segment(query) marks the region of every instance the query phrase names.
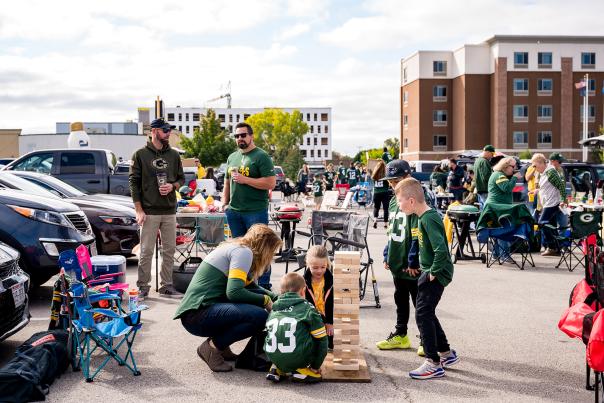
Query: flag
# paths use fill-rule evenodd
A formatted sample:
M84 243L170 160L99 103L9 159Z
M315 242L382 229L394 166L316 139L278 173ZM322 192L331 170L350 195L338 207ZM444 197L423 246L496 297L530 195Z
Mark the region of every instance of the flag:
M581 89L586 87L586 84L584 80L581 81L577 83L575 83L575 88L577 89Z

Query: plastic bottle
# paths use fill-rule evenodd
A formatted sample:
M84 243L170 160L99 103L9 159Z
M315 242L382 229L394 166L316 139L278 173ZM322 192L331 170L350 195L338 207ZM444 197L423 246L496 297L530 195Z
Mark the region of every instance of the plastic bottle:
M589 194L587 202L589 204L593 204L594 200L593 195L590 191Z
M136 289L130 289L128 293L129 295L128 305L129 311L133 311L137 308L138 304L138 290Z

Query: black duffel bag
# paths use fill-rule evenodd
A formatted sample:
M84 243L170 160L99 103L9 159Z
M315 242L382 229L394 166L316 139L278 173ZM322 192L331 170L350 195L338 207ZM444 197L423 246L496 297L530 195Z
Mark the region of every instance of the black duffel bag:
M173 285L176 291L181 293L185 293L194 275L202 261L202 257L189 257L183 261L180 265L174 266L172 275Z
M43 401L49 390L49 385L67 369L69 364L68 353L68 333L64 330L51 330L35 334L18 348L13 359L0 369L0 402L16 402Z

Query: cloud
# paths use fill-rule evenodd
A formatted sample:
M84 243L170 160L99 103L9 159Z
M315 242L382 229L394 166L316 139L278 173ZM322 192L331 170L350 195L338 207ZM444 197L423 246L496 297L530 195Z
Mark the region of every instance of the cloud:
M299 23L285 29L277 36L277 40L284 41L297 37L301 35L310 31L310 24L304 23Z

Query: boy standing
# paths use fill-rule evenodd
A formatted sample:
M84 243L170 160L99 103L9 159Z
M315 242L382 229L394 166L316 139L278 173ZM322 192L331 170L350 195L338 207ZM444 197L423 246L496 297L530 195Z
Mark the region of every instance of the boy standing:
M313 194L314 198L315 210L320 210L322 202L325 183L323 178L321 174L317 173L314 177L313 186L312 184Z
M419 182L411 177L400 182L395 189L396 198L401 210L407 215L414 214L418 215L418 230L419 260L422 273L418 281L418 291L416 309L416 320L420 333L426 357L424 363L418 368L408 373L412 379L427 379L441 377L445 374L444 368L454 365L459 359L455 351L450 348L445 334L435 313L436 307L443 293L445 287L451 282L453 274L453 266L448 248L442 220L436 211L431 208L426 204L423 190Z
M328 341L326 329L320 315L312 305L306 301L305 296L306 284L304 278L297 273L291 272L282 277L281 284L281 295L272 307L272 311L267 320L267 336L265 340L264 349L273 364L266 378L274 382L278 382L288 373L292 372L292 382L315 383L321 381L320 368L327 354Z

